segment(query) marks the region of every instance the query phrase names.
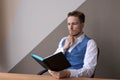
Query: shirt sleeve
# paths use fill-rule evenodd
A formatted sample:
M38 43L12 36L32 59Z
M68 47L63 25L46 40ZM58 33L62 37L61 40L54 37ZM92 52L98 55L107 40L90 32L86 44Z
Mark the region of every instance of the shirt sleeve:
M69 70L71 73L70 77L91 77L94 72L95 68L97 64L97 55L98 53L97 46L94 40L92 39L88 41L85 55L83 68L79 69L69 69Z

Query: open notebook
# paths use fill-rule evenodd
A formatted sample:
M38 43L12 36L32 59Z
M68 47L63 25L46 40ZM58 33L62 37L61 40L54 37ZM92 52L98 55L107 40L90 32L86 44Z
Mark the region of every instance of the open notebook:
M41 57L35 54L30 55L42 66L46 69L49 69L55 71L60 71L65 69L71 66L70 64L62 52L60 52L56 54L53 54L44 58Z

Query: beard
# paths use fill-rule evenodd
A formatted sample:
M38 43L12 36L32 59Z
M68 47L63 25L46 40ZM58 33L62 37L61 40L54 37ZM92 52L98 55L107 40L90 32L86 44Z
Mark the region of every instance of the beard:
M83 32L70 32L70 35L73 36L77 36Z

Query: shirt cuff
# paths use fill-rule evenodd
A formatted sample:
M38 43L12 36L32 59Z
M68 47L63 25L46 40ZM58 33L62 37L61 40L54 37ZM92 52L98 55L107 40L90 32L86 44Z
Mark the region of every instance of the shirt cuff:
M78 77L78 71L76 70L69 70L70 72L70 77Z

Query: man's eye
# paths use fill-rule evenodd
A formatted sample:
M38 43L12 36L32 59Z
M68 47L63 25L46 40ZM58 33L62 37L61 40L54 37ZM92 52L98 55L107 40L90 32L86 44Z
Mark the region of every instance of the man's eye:
M70 25L70 23L67 24Z

